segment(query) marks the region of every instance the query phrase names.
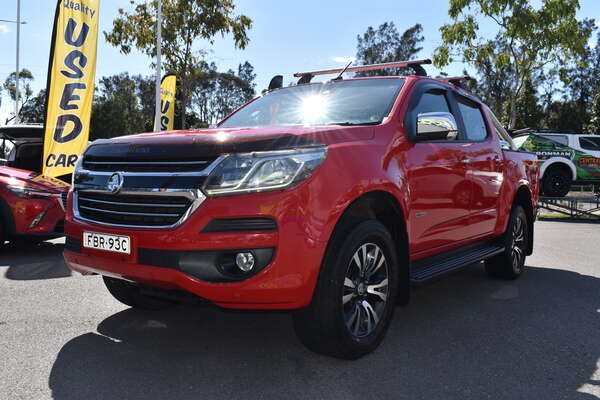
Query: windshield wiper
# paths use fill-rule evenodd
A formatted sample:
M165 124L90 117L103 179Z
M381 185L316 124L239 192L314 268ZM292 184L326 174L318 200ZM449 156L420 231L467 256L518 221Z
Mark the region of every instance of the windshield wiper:
M349 126L370 125L377 125L381 123L381 121L358 122L351 122L348 121L344 122L339 122L329 123L326 125L330 125Z

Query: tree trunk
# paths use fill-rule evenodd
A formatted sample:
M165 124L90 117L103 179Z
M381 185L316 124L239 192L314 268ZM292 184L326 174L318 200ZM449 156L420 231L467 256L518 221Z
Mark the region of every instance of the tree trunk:
M512 130L516 129L517 117L517 97L515 93L512 93L509 98L509 125L507 129Z

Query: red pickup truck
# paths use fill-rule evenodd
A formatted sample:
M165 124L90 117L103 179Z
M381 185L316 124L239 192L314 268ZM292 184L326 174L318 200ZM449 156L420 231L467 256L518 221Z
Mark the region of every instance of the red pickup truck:
M0 126L0 243L7 241L33 243L63 235L64 205L69 187L66 183L40 175L41 170L43 150L43 127L39 125Z
M407 303L411 284L419 284L485 259L486 272L495 277L513 280L522 274L526 256L532 253L539 182L536 155L515 150L507 133L480 100L452 83L419 75L360 78L309 83L313 73L302 74L300 84L284 88L279 85L231 114L214 129L136 135L98 141L89 146L75 172L67 210L65 259L71 269L86 274L101 274L111 295L128 306L144 308L167 308L192 294L224 308L293 310L294 327L301 341L316 352L353 360L375 349L381 342L392 318L395 303Z

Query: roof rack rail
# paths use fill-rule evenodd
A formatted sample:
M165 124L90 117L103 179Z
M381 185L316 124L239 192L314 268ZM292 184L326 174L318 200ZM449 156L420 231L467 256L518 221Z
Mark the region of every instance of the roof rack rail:
M447 77L442 78L438 78L440 81L452 84L456 86L461 87L461 82L470 81L474 81L474 78L466 75L465 76Z
M343 72L350 72L367 71L394 68L412 68L416 75L421 76L427 76L427 73L421 65L433 63L430 59L403 61L385 63L366 65L354 67L343 68L324 70L301 72L296 73L292 76L300 78L297 84L309 83L314 76L320 75L339 74Z

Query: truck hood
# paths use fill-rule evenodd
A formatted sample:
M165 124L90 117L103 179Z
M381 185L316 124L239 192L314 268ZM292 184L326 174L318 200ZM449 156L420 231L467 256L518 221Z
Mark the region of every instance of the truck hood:
M0 184L24 187L58 193L64 192L69 190L69 185L59 180L44 176L35 172L18 169L4 166L0 166Z
M155 160L162 159L166 160L210 158L227 153L279 150L330 144L358 140L367 140L373 138L373 130L371 126L336 127L328 126L314 126L308 127L292 126L261 127L193 130L142 134L121 137L96 141L89 146L85 153L86 159L109 159L113 160L126 159L130 161Z

